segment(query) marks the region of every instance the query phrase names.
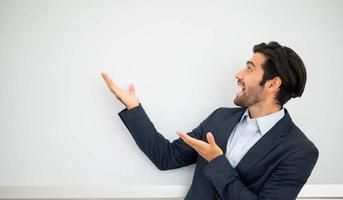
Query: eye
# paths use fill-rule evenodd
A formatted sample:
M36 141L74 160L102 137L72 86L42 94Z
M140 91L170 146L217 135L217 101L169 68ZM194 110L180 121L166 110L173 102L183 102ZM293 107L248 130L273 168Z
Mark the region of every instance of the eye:
M253 71L251 67L248 65L247 68L249 72Z

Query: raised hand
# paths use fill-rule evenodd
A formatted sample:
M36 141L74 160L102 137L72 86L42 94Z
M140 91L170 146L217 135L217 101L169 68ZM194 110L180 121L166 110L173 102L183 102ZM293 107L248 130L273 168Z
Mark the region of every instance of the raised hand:
M119 100L128 108L126 109L131 109L139 105L139 100L137 96L135 94L135 88L133 84L130 84L128 93L126 92L119 87L115 84L114 84L112 80L107 73L101 73L102 78L104 79L107 85L110 90L116 97Z

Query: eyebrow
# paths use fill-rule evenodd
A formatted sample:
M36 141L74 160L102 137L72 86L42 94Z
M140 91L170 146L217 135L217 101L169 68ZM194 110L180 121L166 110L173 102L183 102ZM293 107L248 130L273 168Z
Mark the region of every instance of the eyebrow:
M256 68L255 64L251 61L247 61L246 63L247 65L250 64L255 68Z

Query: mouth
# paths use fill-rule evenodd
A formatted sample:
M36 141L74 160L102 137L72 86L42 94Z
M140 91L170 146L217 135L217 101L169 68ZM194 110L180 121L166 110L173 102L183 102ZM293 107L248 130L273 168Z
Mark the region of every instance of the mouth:
M237 83L239 87L240 86L241 87L241 91L237 93L237 96L240 96L244 94L245 90L245 86L241 83Z

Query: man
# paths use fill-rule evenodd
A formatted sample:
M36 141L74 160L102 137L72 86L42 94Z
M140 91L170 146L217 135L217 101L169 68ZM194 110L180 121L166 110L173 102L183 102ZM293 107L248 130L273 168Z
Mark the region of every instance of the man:
M272 42L268 44L262 43L254 46L253 50L254 54L243 69L236 74L237 83L242 88L233 101L239 107L231 108L221 107L212 112L199 126L188 133L181 131L176 132L180 138L170 142L157 131L147 115L135 94L135 88L131 83L128 94L114 84L107 74L101 73L112 93L127 107L118 114L130 132L139 147L160 170L175 169L196 163L193 181L185 199L219 199L242 200L262 199L281 200L295 199L310 175L318 159L318 151L315 146L293 122L287 109L282 106L290 99L301 96L304 90L306 79L306 70L301 58L291 49L276 42Z

